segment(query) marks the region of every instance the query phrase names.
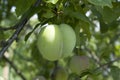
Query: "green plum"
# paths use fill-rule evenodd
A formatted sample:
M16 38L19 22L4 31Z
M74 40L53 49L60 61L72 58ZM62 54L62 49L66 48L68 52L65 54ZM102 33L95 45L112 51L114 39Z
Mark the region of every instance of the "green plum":
M70 61L69 66L72 72L78 74L79 75L85 70L89 69L90 68L90 64L89 59L87 56L81 55L83 56L73 56Z
M55 72L54 75L55 73L55 80L67 80L68 78L68 73L66 69L62 67L58 67Z
M53 25L48 25L42 28L39 34L37 44L39 50L44 58L48 60L53 61L60 59L62 55L63 43L62 33L61 32L58 26L58 25L51 24Z
M62 53L63 56L61 57L66 57L70 56L75 46L76 42L76 36L74 31L71 26L70 26L66 24L60 24L60 29L62 33L63 37L63 55Z

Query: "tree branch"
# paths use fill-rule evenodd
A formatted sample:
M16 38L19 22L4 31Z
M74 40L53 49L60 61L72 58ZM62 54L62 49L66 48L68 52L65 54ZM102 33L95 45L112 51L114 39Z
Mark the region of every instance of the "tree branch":
M26 17L23 21L22 21L17 25L16 26L17 28L13 35L7 40L9 41L6 41L6 45L0 50L0 59L2 57L5 52L8 48L18 36L21 31L28 20Z
M100 66L94 69L89 72L86 73L82 75L80 75L80 78L88 74L91 74L96 72L101 69L104 70L105 70L111 66L114 62L119 61L120 61L120 57L117 58L113 60L103 64L101 62L100 64L99 58L95 58L97 57L93 55L91 51L91 50L86 47L85 46L85 50L87 50L91 56L91 58ZM115 36L116 38L119 34Z
M8 62L6 63L10 63L8 64L13 68L17 75L18 75L23 79L21 80L26 80L25 76L20 72L14 64L14 63L4 56L3 55L3 59L6 59L4 60Z
M0 27L0 31L6 31L10 30L14 30L17 29L13 26L14 27L10 27L6 28Z
M15 25L16 29L16 30L10 38L6 41L6 45L3 47L2 48L0 51L0 59L4 54L5 52L13 42L15 39L16 41L16 37L17 38L19 34L22 30L25 25L30 18L32 16L36 13L35 8L37 8L41 1L42 0L37 0L35 4L30 7L23 15L18 23Z
M111 66L114 62L119 61L120 61L120 57L115 59L111 61L110 61L107 63L102 64L98 67L92 70L91 71L79 76L80 78L84 77L84 76L89 74L93 74L102 68L102 69L105 68L109 68L109 66Z
M111 61L110 61L107 63L103 64L99 67L94 70L95 71L96 71L106 66L109 66L113 64L114 62L119 61L120 61L120 57L115 59Z

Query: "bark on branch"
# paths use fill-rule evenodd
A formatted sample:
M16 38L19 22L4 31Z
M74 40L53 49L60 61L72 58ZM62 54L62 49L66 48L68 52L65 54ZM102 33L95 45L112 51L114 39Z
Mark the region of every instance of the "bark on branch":
M3 47L2 48L0 51L0 59L4 54L5 52L10 46L13 42L15 40L16 40L19 34L22 30L25 25L30 18L32 16L36 13L35 10L35 8L37 8L41 2L41 0L37 0L34 5L33 5L28 9L29 10L25 12L18 23L15 25L16 29L12 36L6 41L6 45ZM33 12L34 12L34 13L33 14ZM31 13L32 13L32 14L31 15Z
M6 28L0 27L0 31L6 31L10 30L14 30L17 29L13 26L14 27L10 27Z

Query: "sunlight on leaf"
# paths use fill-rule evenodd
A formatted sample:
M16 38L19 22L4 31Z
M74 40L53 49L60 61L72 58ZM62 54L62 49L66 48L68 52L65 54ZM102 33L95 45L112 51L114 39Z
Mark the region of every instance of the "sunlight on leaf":
M107 6L111 8L112 8L112 0L89 0L87 1L95 5L105 7L103 6Z
M46 0L46 2L50 3L55 4L59 1L57 0Z

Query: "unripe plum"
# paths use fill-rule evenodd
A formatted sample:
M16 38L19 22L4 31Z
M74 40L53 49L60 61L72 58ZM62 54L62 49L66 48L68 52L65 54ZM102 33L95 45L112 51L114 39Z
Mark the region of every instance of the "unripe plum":
M58 67L55 72L55 80L67 80L68 76L68 73L66 69L62 67Z
M78 74L79 75L85 70L90 68L90 64L89 59L88 57L83 55L84 56L73 56L70 61L69 66L72 72Z
M48 60L53 61L60 59L62 55L63 41L62 35L60 30L58 26L59 25L55 25L53 24L54 25L49 25L45 27L42 28L39 34L37 44L39 50L44 58Z
M48 60L53 61L58 60L62 58L67 57L71 55L76 43L76 36L74 31L71 26L70 26L66 24L60 24L59 26L57 25L51 24L53 25L47 25L47 26L42 28L39 34L37 44L39 50L43 57Z
M61 57L68 57L72 52L75 46L76 42L76 36L74 31L71 26L70 26L66 24L60 24L60 29L62 33L63 39L63 55L62 53L63 56Z

